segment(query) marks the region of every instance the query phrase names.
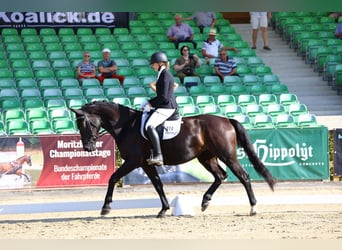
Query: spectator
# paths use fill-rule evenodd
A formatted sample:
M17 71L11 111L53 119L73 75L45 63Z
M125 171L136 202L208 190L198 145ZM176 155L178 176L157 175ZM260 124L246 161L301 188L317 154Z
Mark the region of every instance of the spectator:
M225 76L235 75L239 75L237 73L237 65L234 59L228 56L226 52L226 50L222 49L219 53L219 58L216 59L214 65L215 70L216 74L220 77L221 81L223 82Z
M185 20L196 20L197 25L199 28L201 33L203 33L204 28L207 27L215 28L217 18L215 12L195 12L193 15L187 18L182 18Z
M98 78L101 83L102 83L105 78L115 78L119 79L121 85L123 85L124 77L124 76L116 74L118 69L118 67L115 61L110 59L110 53L111 51L107 48L106 48L102 51L103 55L103 60L99 61L98 64L98 69L99 73Z
M210 58L217 58L218 56L218 51L222 49L227 50L231 50L235 52L237 52L239 51L235 48L225 46L217 39L216 38L216 29L211 29L208 34L208 39L204 41L202 48L202 54L206 61L208 65L210 62Z
M328 16L333 18L337 24L338 21L339 23L339 18L342 17L342 12L332 12L331 14L330 12Z
M83 61L80 62L77 67L78 77L78 79L81 86L84 79L96 78L96 68L94 63L90 61L90 53L86 51L83 54Z
M168 31L167 34L168 39L174 43L177 50L180 42L191 42L196 50L197 46L197 43L193 40L194 36L194 33L192 29L188 24L184 23L182 23L182 19L181 15L177 14L174 16L175 24L176 25L171 26Z
M180 57L176 59L174 66L176 73L177 71L176 76L180 78L181 83L183 83L185 75L186 76L200 76L199 74L195 72L196 68L201 66L201 62L197 55L193 54L190 53L190 48L185 45L180 48L181 55Z
M256 49L257 47L256 42L257 44L257 40L259 27L261 28L263 41L264 45L263 49L266 50L270 51L271 49L268 44L268 33L267 35L268 27L268 18L271 18L271 13L269 12L250 12L250 20L252 27L252 49Z
M342 39L342 22L339 22L336 27L335 35L337 37L335 38Z

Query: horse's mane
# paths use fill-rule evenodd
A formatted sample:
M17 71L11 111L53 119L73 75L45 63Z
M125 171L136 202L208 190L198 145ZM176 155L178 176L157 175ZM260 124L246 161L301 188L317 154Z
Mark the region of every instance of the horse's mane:
M118 112L120 116L119 122L121 123L122 122L126 123L127 121L135 123L135 121L140 120L142 113L142 111L131 108L114 102L110 102L105 100L100 100L102 101L94 101L90 103L83 105L81 109L86 112L88 113L111 116L112 113L113 117L115 112Z

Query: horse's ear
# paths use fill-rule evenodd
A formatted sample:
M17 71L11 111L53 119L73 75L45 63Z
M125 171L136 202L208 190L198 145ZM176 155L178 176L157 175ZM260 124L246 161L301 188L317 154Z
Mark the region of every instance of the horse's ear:
M84 114L83 110L79 109L78 109L68 108L77 115L83 115Z

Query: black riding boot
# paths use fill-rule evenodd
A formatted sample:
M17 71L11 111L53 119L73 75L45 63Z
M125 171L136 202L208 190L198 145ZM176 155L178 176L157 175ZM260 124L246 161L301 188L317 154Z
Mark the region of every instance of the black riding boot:
M161 152L160 141L159 136L156 130L153 126L149 126L147 129L147 133L150 140L152 144L152 152L149 159L147 159L147 161L149 165L159 165L159 166L163 165L163 157Z

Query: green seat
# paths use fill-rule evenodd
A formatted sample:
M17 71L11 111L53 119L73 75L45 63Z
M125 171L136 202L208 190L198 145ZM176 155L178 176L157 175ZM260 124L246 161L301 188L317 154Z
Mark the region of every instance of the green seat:
M254 127L257 128L274 128L274 126L273 121L271 116L266 114L256 114L254 118Z
M34 74L37 80L46 79L51 79L55 78L55 75L53 70L44 68L45 69L42 69L36 70Z
M0 69L9 69L9 67L8 63L6 59L0 59Z
M73 121L71 120L56 120L52 121L52 126L55 133L60 134L74 134L78 133L78 132Z
M139 77L137 78L141 79L148 76L153 76L155 75L155 71L150 67L148 66L144 66L146 67L140 67L135 69L136 74L135 72L135 74Z
M129 34L119 34L121 35L116 36L118 35L115 36L117 42L119 42L120 46L121 49L121 45L122 45L126 43L131 43L135 44L135 37L133 35ZM114 31L114 36L115 34L115 29ZM127 47L129 47L128 45Z
M66 107L66 103L64 99L47 99L46 101L45 99L45 104L44 104L47 110L58 109L65 109Z
M193 98L190 96L185 95L183 96L176 96L176 101L179 107L189 106L193 106L195 104Z
M318 125L317 120L315 115L308 113L306 114L299 114L298 117L297 125L301 127L319 126Z
M251 119L247 116L249 115L241 114L235 114L237 115L229 116L227 117L238 121L247 129L249 129L253 128Z
M104 90L108 88L115 87L120 87L121 85L119 79L115 78L105 78L102 84Z
M268 93L268 89L267 86L259 84L254 84L250 86L250 94L251 94L257 97L257 100L261 94L265 94Z
M101 27L97 27L96 29L95 27L95 36L99 37L109 35L111 35L111 30L108 28Z
M129 34L129 32L128 28L124 28L116 27L118 28L114 28L113 33L115 35L125 35Z
M41 41L43 45L45 45L49 43L59 43L60 41L58 36L54 35L48 35L41 37Z
M278 102L277 97L273 94L267 93L263 93L265 94L260 94L258 99L258 103L263 106L265 107L271 104L277 104Z
M22 119L19 119L17 120L13 120L6 123L7 130L7 134L10 135L29 135L31 134L31 130L30 132L28 124L25 120Z
M56 35L56 32L54 28L41 28L39 32L39 35L42 36L48 36L52 35L50 36Z
M253 104L257 104L257 101L255 96L250 94L240 94L237 98L237 104L241 106L242 107L246 107Z
M25 120L25 115L22 109L20 108L15 108L17 109L12 109L4 110L3 114L4 120L7 124L8 121L15 120Z
M147 29L144 27L131 27L130 30L130 34L137 35L143 34L147 34Z
M39 99L26 99L28 100L23 100L23 107L25 110L34 109L39 109L37 108L45 109L45 106L43 100Z
M203 84L206 86L217 85L221 85L221 81L219 77L218 76L214 76L208 75L206 76L204 76L203 79Z
M67 107L77 109L81 108L81 107L87 103L85 99L83 98L79 98L75 99L68 99L67 102Z
M58 34L60 37L64 36L68 36L75 35L74 29L72 28L59 28L58 33Z
M48 69L52 68L50 66L50 62L47 60L34 60L32 63L32 68L33 70L44 69Z
M177 96L184 96L189 94L188 91L185 86L177 86L179 87L174 90L174 95Z
M0 92L3 89L14 89L16 88L16 84L14 80L13 79L3 78L5 79L0 79Z
M48 109L48 116L50 120L50 121L61 120L67 120L71 119L71 115L69 110L66 108L54 108L52 109Z
M32 70L28 69L22 69L14 71L14 76L17 80L20 79L34 78L34 74Z
M214 104L210 104L210 105L205 106L201 108L199 109L201 109L201 113L204 114L218 115L222 116L222 112L220 107Z
M218 104L221 108L226 106L229 105L236 105L236 100L234 96L233 95L225 94L221 94L217 96L217 101L216 99L217 106Z
M24 51L24 48L22 44L20 42L19 44L15 43L12 43L8 44L5 46L8 53L10 52L17 51Z
M200 115L201 113L199 107L198 107L194 105L195 106L184 106L181 110L181 115L185 117Z
M83 59L83 51L79 50L81 51L72 51L68 52L68 58L71 62L73 60L82 61Z
M66 36L61 36L60 39L61 44L64 46L64 50L66 50L66 46L68 46L70 44L76 44L80 45L78 37L74 35L64 35ZM66 51L70 51L70 49L69 49ZM81 46L79 49L81 50Z
M287 85L283 84L275 84L271 86L271 93L276 94L274 95L278 96L285 93L289 93L289 91Z
M29 43L25 45L25 48L26 52L31 53L29 52L36 51L44 51L44 50L43 46L39 43Z
M58 52L63 51L63 46L59 43L48 43L46 44L45 45L45 50L47 53L56 51Z
M65 88L63 91L63 95L66 100L71 99L80 99L84 98L82 89L74 87L75 88L70 87L69 88Z
M291 115L287 114L278 114L275 118L275 126L278 127L296 127L297 125L294 120L294 119Z
M58 88L47 88L49 89L44 89L42 92L42 97L45 99L43 100L52 99L63 99L62 91Z
M3 112L4 111L10 109L20 109L21 107L21 102L17 99L7 99L5 100L1 100L0 105L0 106Z
M69 42L71 43L66 43L64 46L64 50L66 53L70 53L72 51L80 51L82 50L82 46L77 42Z
M1 89L0 92L0 100L11 99L19 99L19 93L17 89Z
M309 113L306 105L302 103L293 103L288 106L288 113L294 117L295 121L297 121L300 114L305 114Z
M195 103L200 109L205 106L211 105L215 105L215 100L213 96L209 95L198 95L197 97L196 95Z
M280 114L284 114L287 113L284 105L277 103L272 103L274 104L270 104L265 107L265 109L266 113L270 115L271 117L275 117Z
M133 109L134 108L140 110L141 108L141 104L148 100L148 97L146 96L137 96L133 97L130 97Z
M27 55L25 51L10 51L12 52L8 52L8 59L12 61L15 60L22 60L27 59Z
M209 93L209 92L205 86L191 86L189 89L189 95L193 97L193 98L198 96L201 95L208 95Z
M21 31L20 35L23 37L28 36L37 36L37 34L38 36L37 29L33 28L22 28Z
M89 42L83 43L83 47L82 45L84 51L97 51L101 52L102 46L98 43L97 42L97 41L93 42Z
M120 67L117 72L118 75L124 75L126 77L130 76L134 76L135 78L136 74L135 76L135 72L132 68L128 67Z
M200 77L196 76L185 76L183 82L184 86L188 87L191 86L191 87L195 85L198 86L202 84Z
M253 73L251 67L250 67L246 65L238 65L237 68L237 74L241 77L245 76L246 75L252 75Z
M55 75L58 80L63 79L71 78L75 78L75 71L69 68L66 68L62 69L58 69L55 73Z
M21 94L21 98L22 100L31 99L41 99L41 94L38 88L27 88L22 90L20 96Z
M225 76L223 82L224 85L227 86L231 86L235 85L239 84L238 85L242 84L241 78L238 76Z
M93 34L93 32L91 28L78 28L76 32L77 36L83 36L81 37L86 36L92 36Z
M86 89L84 89L83 94L87 99L88 100L97 99L101 99L105 98L104 92L102 88L90 87Z
M59 86L57 80L53 79L43 79L39 81L38 82L38 86L40 90L42 90L50 88L59 88Z
M223 107L223 113L226 117L231 118L235 117L234 116L243 114L243 111L241 106L236 104L231 104L233 105L227 105Z
M132 105L132 104L129 98L127 97L114 97L112 101L115 103L116 103L129 107L133 106Z
M48 57L50 60L54 60L67 59L67 56L65 52L63 51L52 51L48 53Z
M149 62L146 58L134 58L131 62L131 66L135 69L141 67L150 67Z
M27 45L30 44L40 44L40 40L39 36L23 36L22 39L23 44Z
M144 87L140 86L132 86L127 89L127 96L132 99L132 98L137 97L146 97L147 95L147 93Z
M112 99L116 97L125 97L126 95L125 90L121 87L109 87L111 88L106 88L104 91L105 96L109 99Z
M143 52L138 48L137 49L127 50L126 53L126 58L131 61L138 58L144 58L145 56Z
M217 84L215 85L210 86L209 91L210 95L211 95L215 98L217 99L218 96L229 92L227 92L227 87L223 85L219 84Z
M296 94L290 93L283 93L279 95L279 103L283 105L289 105L294 103L298 103L298 98Z
M48 119L48 117L47 112L43 109L40 108L36 109L32 109L26 110L26 120L29 122L36 120Z
M31 61L42 60L47 60L48 58L47 53L46 53L43 51L31 51L33 52L29 52L28 57Z
M230 87L230 94L236 96L234 97L238 97L240 95L245 94L249 94L249 92L246 86L242 85L234 85Z
M54 132L51 125L50 121L46 119L39 119L37 120L33 120L29 122L30 126L30 127L32 134L36 135L53 134L54 134Z

